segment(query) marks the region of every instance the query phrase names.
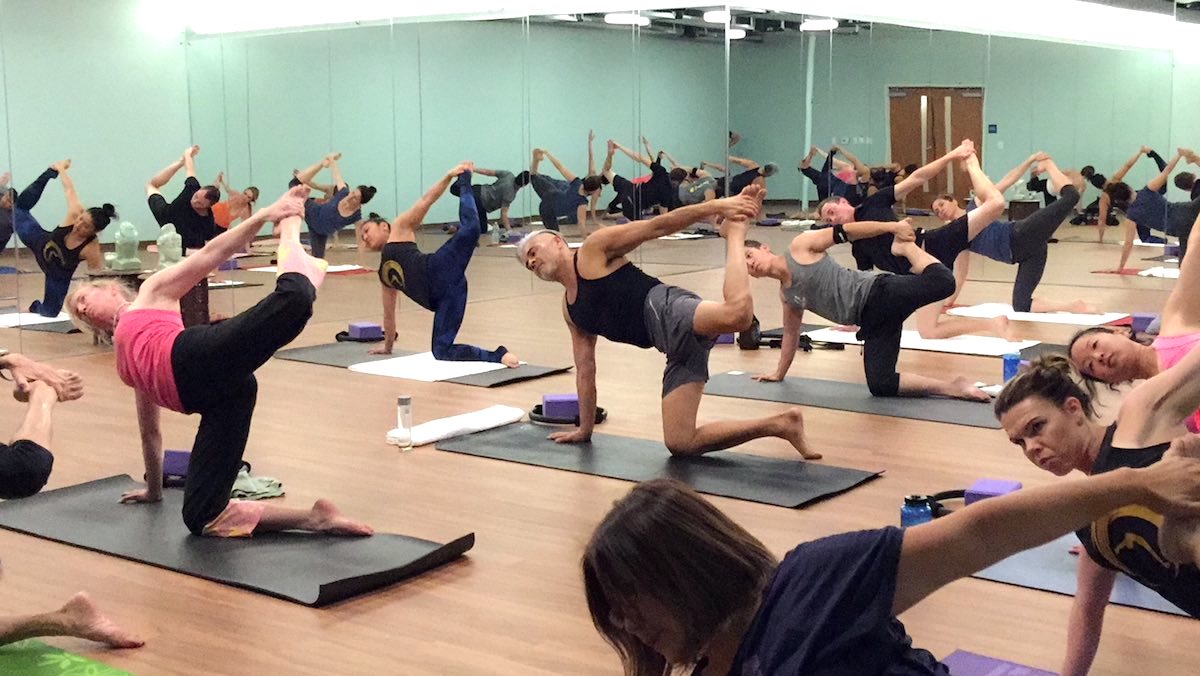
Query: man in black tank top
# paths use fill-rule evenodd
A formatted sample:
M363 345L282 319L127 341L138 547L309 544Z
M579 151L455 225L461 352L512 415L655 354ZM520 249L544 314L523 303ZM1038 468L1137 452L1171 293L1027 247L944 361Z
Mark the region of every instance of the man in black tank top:
M654 347L667 356L662 395L664 443L673 454L694 455L729 448L752 439L771 436L785 439L808 460L821 457L807 449L800 408L767 418L696 425L695 420L707 375L708 352L718 335L745 330L754 318L744 254L744 243L748 221L760 211L765 190L753 184L736 197L684 207L654 218L605 228L587 238L576 255L559 233L545 230L532 232L518 247L518 259L539 278L565 286L563 313L572 337L581 423L575 431L553 433L550 438L563 443L587 442L591 437L596 407L596 336L644 348ZM643 243L679 231L699 221L716 217L724 219L721 228L726 244L724 300L704 301L689 291L663 283L638 269L624 257Z

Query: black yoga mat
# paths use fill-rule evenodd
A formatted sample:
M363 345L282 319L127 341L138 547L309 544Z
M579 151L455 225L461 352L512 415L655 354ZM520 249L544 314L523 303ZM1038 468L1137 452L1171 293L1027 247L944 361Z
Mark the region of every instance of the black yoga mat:
M248 538L193 537L183 524L181 513L183 490L166 488L163 501L156 504L124 505L117 503L122 492L143 486L125 474L41 493L30 498L0 502L0 527L233 586L318 608L369 592L420 574L458 558L474 545L474 534L468 534L446 545L401 535L379 534L369 537L346 537L294 532L264 533Z
M70 320L64 320L64 321L25 325L19 327L21 330L65 334L83 333Z
M673 457L660 442L595 433L589 444L560 444L548 439L546 428L529 423L518 423L490 430L444 440L435 446L439 450L636 482L657 478L676 478L703 493L786 507L800 507L849 490L882 474L803 461L798 454L795 459L780 459L726 451L691 457Z
M1020 350L1021 359L1031 360L1048 353L1053 353L1066 354L1066 346L1054 344L1038 343L1039 344ZM783 328L766 330L761 333L762 336L768 338L783 338ZM820 329L829 328L828 326L811 324L802 324L801 331L803 333ZM990 356L988 355L977 355L980 356Z
M1152 261L1165 263L1169 261L1177 266L1181 260L1178 254L1172 255L1166 255L1164 254L1151 257L1143 258L1142 261Z
M372 355L368 353L371 348L379 343L363 343L349 341L322 345L287 349L276 352L275 356L281 359L314 364L347 368L354 364L376 361L414 354L415 352L396 349L389 355ZM572 366L550 367L525 364L513 369L505 369L447 379L439 382L446 382L481 387L494 387L569 371Z
M864 384L794 377L790 377L781 382L755 382L749 374L724 373L713 376L707 384L705 392L712 395L787 403L885 416L997 429L1001 427L994 415L990 403L974 402L942 398L874 397Z
M1071 596L1076 592L1078 556L1070 554L1070 549L1080 543L1075 534L1067 534L1045 545L1016 554L974 575L976 578ZM1155 592L1123 574L1118 574L1110 599L1115 604L1186 616L1187 614Z

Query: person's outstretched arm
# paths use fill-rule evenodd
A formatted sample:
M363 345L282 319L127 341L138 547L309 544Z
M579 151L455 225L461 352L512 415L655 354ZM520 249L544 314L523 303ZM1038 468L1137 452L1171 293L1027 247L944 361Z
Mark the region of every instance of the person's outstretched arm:
M382 346L369 350L369 354L391 354L396 336L396 314L399 292L391 287L381 285L382 293L384 342Z
M906 529L899 562L892 611L898 615L950 582L972 574L1017 553L1049 542L1125 505L1142 504L1159 513L1200 516L1200 460L1188 457L1174 446L1159 462L1142 469L1124 468L1083 479L1024 489L1005 496L987 499L928 523Z
M184 165L184 159L192 149L190 148L182 154L180 158L174 161L152 177L146 186L146 191L147 195L161 194L161 188L167 184L173 177Z
M588 169L587 171L589 176L596 175L596 168L594 150L594 143L595 135L594 130L589 130L588 139Z
M553 154L548 151L545 151L545 157L549 159L559 173L568 183L573 181L578 177L567 169Z
M338 162L336 159L331 161L329 166L334 185L334 193L348 186L344 180L340 171L340 167Z
M1077 587L1068 623L1067 648L1060 676L1087 676L1099 645L1105 612L1117 574L1100 566L1085 553L1080 553L1077 574Z
M782 301L784 328L779 361L775 372L753 376L754 380L762 382L780 382L786 377L798 348L805 309L793 307L786 299Z
M445 192L458 176L469 168L469 163L461 163L453 168L433 185L427 191L417 202L395 219L395 223L415 231L423 222L429 210ZM388 241L400 241L403 234L398 227L392 226Z
M1147 183L1146 188L1156 192L1164 191L1168 180L1178 164L1183 158L1182 154L1177 154L1168 162L1162 162L1160 169L1160 173ZM1156 161L1161 161L1160 157Z
M64 226L72 224L80 214L85 210L79 198L73 180L70 176L68 171L61 171L59 175L59 179L62 185L67 205L67 213L62 224Z
M163 480L163 446L160 425L160 413L158 405L146 394L139 390L135 390L135 397L145 470L146 487L126 492L121 497L121 502L158 502L162 500Z
M701 161L700 168L702 169L707 167L718 171L723 174L728 174L727 167L723 164L706 161Z
M597 397L595 348L597 339L595 335L586 332L576 326L570 319L564 294L562 308L563 315L570 331L574 360L580 424L575 430L551 433L548 438L560 443L577 443L589 441L594 427Z
M1009 188L1017 183L1031 167L1035 163L1046 157L1045 153L1040 151L1031 155L1014 168L995 184L995 188L1002 193L1006 192Z
M497 174L496 170L477 167L474 169L474 173L481 175L496 178Z
M937 175L945 170L946 166L953 160L962 159L974 153L974 144L968 140L964 140L961 144L941 157L918 169L894 186L895 199L899 201L907 195L922 186Z
M1153 151L1147 146L1142 146L1137 153L1130 158L1122 167L1117 170L1109 180L1110 183L1116 183L1124 180L1126 175L1138 161L1143 154L1147 154Z
M1200 216L1191 227L1189 243L1194 242L1199 243L1188 247L1180 263L1180 275L1163 309L1162 316L1162 335L1178 335L1200 331L1200 293L1195 292L1200 285L1200 253L1195 253L1200 247Z
M593 234L583 246L592 251L601 250L607 262L623 256L645 242L677 232L697 222L716 216L728 218L752 218L758 213L765 191L760 186L752 185L745 189L741 195L684 207L652 218L609 227Z
M836 153L844 156L852 165L861 182L869 182L871 172L870 167L864 163L854 154L848 150L839 146L835 146L831 151L832 152L836 149Z

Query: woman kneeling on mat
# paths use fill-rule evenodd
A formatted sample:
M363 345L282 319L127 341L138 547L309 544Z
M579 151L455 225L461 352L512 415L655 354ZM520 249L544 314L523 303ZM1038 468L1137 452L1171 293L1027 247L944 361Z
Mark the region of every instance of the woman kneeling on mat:
M468 291L466 269L478 244L480 233L480 219L471 187L472 163L466 162L453 168L410 208L389 225L387 221L374 215L363 225L362 238L366 249L382 252L378 275L382 285L385 341L381 347L370 350L370 354L391 354L396 334L396 312L398 292L402 292L419 305L434 312L433 332L431 350L435 359L453 361L479 361L501 363L511 368L519 366L519 359L502 345L492 352L472 345L454 343L465 314ZM459 188L459 228L437 251L431 254L422 253L416 245L416 231L421 225L428 211L455 180Z
M905 529L892 527L841 534L801 544L779 562L760 541L686 486L673 480L653 480L638 485L610 511L594 532L581 561L586 598L594 625L619 654L627 675L660 676L685 666L693 676L805 674L950 674L928 651L916 648L897 617L942 587L1023 550L1039 546L1129 503L1147 504L1162 513L1200 516L1200 450L1194 440L1188 447L1173 447L1160 463L1078 481L1027 489L977 503L934 521Z
M1088 328L1076 334L1068 345L1068 353L1071 361L1086 380L1106 383L1112 386L1129 381L1151 378L1172 367L1179 362L1200 343L1200 296L1194 291L1200 283L1200 255L1188 253L1181 258L1180 275L1161 313L1161 328L1157 338L1149 347L1131 339L1130 335L1104 326ZM1200 432L1200 411L1195 411L1187 422L1189 431ZM1200 236L1200 216L1191 225L1192 233Z
M1154 468L1168 461L1176 444L1182 443L1189 456L1200 457L1200 437L1188 434L1183 422L1200 406L1200 350L1192 350L1178 365L1142 383L1124 398L1115 424L1105 426L1096 420L1092 395L1074 380L1070 363L1060 355L1045 356L1033 362L1027 370L1010 381L995 401L995 411L1007 435L1037 467L1062 477L1076 470L1095 477L1130 473L1127 468ZM1077 588L1068 631L1069 643L1062 674L1086 674L1099 643L1105 610L1117 573L1122 571L1194 617L1200 617L1200 517L1178 518L1152 504L1136 499L1117 502L1093 515L1091 523L1076 531L1088 555L1080 557Z
M136 296L121 283L86 282L67 301L72 316L97 331L113 333L120 379L135 389L148 487L123 494L122 502L157 502L162 499L163 451L158 408L201 415L185 487L182 518L193 534L229 537L248 536L255 532L297 529L344 535L371 535L371 527L346 517L328 500L318 500L309 511L229 499L247 442L257 394L256 369L299 334L311 316L316 293L325 276L326 262L307 256L300 243L299 230L308 188L295 187L274 203L216 237L198 252L147 279ZM179 301L205 276L247 245L266 222L277 222L280 232L276 289L260 302L231 319L212 325L183 327Z

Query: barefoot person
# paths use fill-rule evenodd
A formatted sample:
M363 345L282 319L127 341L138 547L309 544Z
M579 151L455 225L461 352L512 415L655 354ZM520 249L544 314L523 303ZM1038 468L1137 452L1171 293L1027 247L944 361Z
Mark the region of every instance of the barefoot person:
M1126 220L1124 229L1125 235L1118 267L1112 272L1119 272L1125 268L1134 245L1135 236L1145 243L1164 243L1165 239L1152 236L1151 231L1160 231L1179 238L1180 256L1186 255L1191 225L1200 214L1200 197L1182 202L1169 202L1165 196L1167 183L1179 162L1183 159L1200 166L1200 158L1191 149L1179 148L1176 155L1167 163L1150 149L1149 153L1158 163L1160 173L1150 180L1145 187L1134 193L1125 182L1113 183L1105 187L1101 208L1106 208L1103 200L1107 198L1124 213ZM1128 168L1123 168L1119 175L1123 177Z
M324 258L329 237L345 227L358 224L362 219L361 206L369 202L377 192L375 187L362 184L351 190L342 177L338 163L342 153L331 153L317 163L295 174L289 183L289 187L303 184L324 193L327 198L323 201L311 198L305 201L304 219L309 231L309 238L313 254L316 258ZM329 168L334 184L320 184L313 180L321 168Z
M0 499L14 499L32 496L44 488L52 470L54 457L49 450L52 434L52 413L56 403L79 399L83 393L82 381L78 375L69 371L60 370L32 360L22 355L0 349L0 369L9 373L14 384L13 395L18 401L29 403L26 415L8 445L0 442Z
M1193 349L1176 365L1141 383L1122 400L1115 424L1105 425L1096 419L1092 394L1075 381L1070 363L1062 355L1042 356L1007 384L995 402L995 412L1010 440L1039 468L1061 477L1076 471L1093 477L1121 475L1131 468L1155 468L1177 453L1200 458L1200 438L1189 434L1184 423L1200 406L1200 350ZM1192 616L1200 616L1200 518L1178 519L1148 503L1130 499L1094 515L1077 533L1087 553L1078 561L1078 584L1068 625L1068 646L1062 674L1086 674L1098 648L1105 611L1118 571L1151 589Z
M196 176L195 157L201 149L198 145L193 145L184 151L181 158L170 164L153 177L146 186L148 204L152 214L159 225L173 224L180 235L185 249L199 249L216 235L215 222L211 207L220 200L220 190L215 186L201 186ZM187 174L183 188L174 200L168 203L160 191L181 168L185 168Z
M33 615L0 617L0 646L31 638L61 636L82 638L104 644L113 648L136 648L144 645L144 641L135 635L123 629L101 612L86 592L79 592L70 598L66 604L56 611Z
M465 312L468 294L466 271L480 238L480 220L471 183L472 163L461 163L450 171L411 207L390 224L382 218L372 218L364 224L362 236L366 249L382 252L378 275L382 287L385 341L382 346L370 350L370 354L391 354L396 333L396 311L399 291L421 306L434 312L431 350L435 359L455 361L481 361L502 363L510 367L519 366L519 360L502 345L492 352L472 345L455 343ZM416 245L416 233L429 210L453 182L459 189L459 228L435 253L425 254Z
M571 334L580 412L580 426L574 431L553 433L550 438L563 443L587 442L591 437L597 400L595 351L597 336L643 348L655 347L668 358L662 386L662 417L665 446L675 455L695 455L728 448L759 437L777 437L787 441L808 460L821 457L806 445L800 408L793 408L784 414L748 421L726 421L697 425L696 418L708 372L709 351L720 334L746 330L754 318L744 255L744 242L748 219L760 210L765 192L760 186L750 186L739 196L686 207L646 220L606 228L590 236L575 254L555 231L538 230L526 237L518 248L518 260L541 279L564 285L563 314ZM648 276L624 257L644 243L713 217L725 217L723 229L727 247L723 301L703 301L695 294Z
M79 199L73 182L67 172L71 164L70 160L64 160L51 166L17 196L14 205L13 219L16 232L22 243L30 249L45 277L43 298L32 302L28 311L47 317L57 317L61 311L74 273L82 259L87 261L90 270L103 269L103 257L97 236L116 215L113 205L107 203L99 207L84 208ZM39 201L48 182L56 176L62 181L68 209L61 225L52 231L45 231L31 212Z
M879 222L858 222L805 232L793 238L786 255L773 255L767 246L751 240L746 243L747 266L751 277L768 277L780 281L784 320L784 333L779 364L774 372L757 376L754 380L776 382L785 379L798 346L805 309L840 324L860 326L856 337L864 342L863 359L868 388L874 396L941 396L986 402L991 398L963 376L951 381L896 371L904 320L918 309L948 297L955 287L950 269L915 244L915 233L907 220L899 223ZM909 259L912 274L898 275L851 270L837 263L825 252L835 244L883 234L894 234L893 252Z
M163 450L159 419L159 407L183 413L200 413L201 419L192 451L183 504L183 520L193 534L230 537L248 536L255 532L297 529L352 535L370 535L371 528L345 517L329 501L319 499L309 511L230 499L230 492L242 462L256 401L257 382L253 373L279 349L297 336L311 316L317 289L324 279L326 262L306 255L299 240L300 218L308 188L295 187L276 202L215 238L209 245L175 265L157 272L144 282L136 296L120 283L88 282L75 291L67 303L73 316L99 332L114 332L118 375L134 389L148 486L122 495L124 502L156 502L162 500ZM179 301L199 281L251 241L267 221L279 224L278 274L275 290L255 305L231 319L211 325L183 327Z
M619 655L626 674L642 676L683 673L694 676L743 675L766 676L812 674L943 676L951 672L927 651L916 647L898 617L938 590L1021 551L1036 547L1127 505L1141 504L1160 513L1200 516L1200 461L1197 454L1176 446L1156 465L1019 491L976 503L931 522L904 529L892 527L843 533L800 544L779 561L760 541L691 489L675 480L659 479L638 484L615 505L595 529L582 556L582 577L586 601L594 626ZM1004 615L1002 604L991 612Z
M588 143L588 174L582 179L572 172L553 154L543 148L533 148L529 175L529 182L540 200L538 210L544 227L558 232L561 218L568 224L579 225L585 237L589 234L588 215L590 211L592 226L599 227L596 208L603 186L603 178L596 173L593 144L595 135L589 130ZM540 172L540 166L543 159L548 159L562 177L562 180L552 178Z
M219 172L215 184L228 195L227 199L213 205L212 209L215 225L223 230L227 230L233 224L250 216L259 197L259 188L252 186L240 191L232 189L225 179L224 172Z

